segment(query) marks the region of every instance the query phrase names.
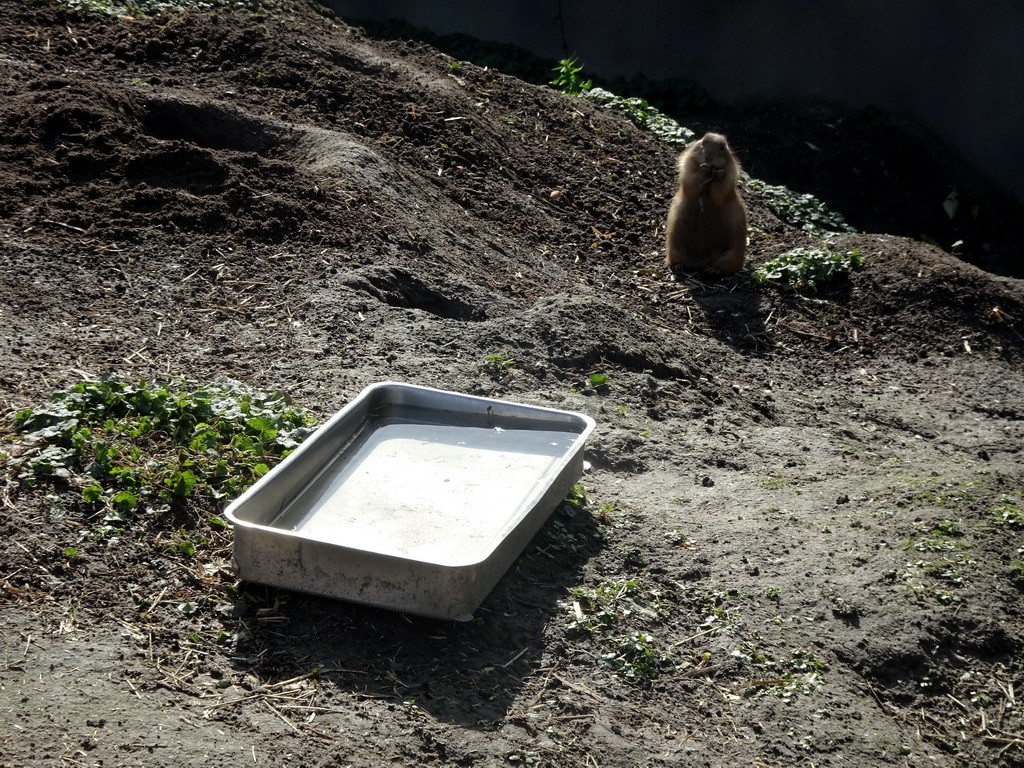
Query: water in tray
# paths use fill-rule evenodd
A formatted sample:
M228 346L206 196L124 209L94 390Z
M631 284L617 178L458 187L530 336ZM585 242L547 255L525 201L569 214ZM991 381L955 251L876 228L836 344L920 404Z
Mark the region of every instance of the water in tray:
M564 455L578 435L562 431L488 428L416 423L396 423L379 425L364 440L340 455L284 512L276 524L315 539L362 550L453 566L483 560L514 522L535 489L546 484L548 470Z

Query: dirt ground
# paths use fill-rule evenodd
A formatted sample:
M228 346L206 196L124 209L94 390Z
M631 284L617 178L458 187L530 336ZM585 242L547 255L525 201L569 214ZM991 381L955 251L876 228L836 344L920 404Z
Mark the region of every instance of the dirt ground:
M396 380L588 413L599 423L586 451L586 508L558 510L468 623L440 622L243 583L230 598L230 532L190 559L155 544L173 521L135 521L112 541L87 535L98 511L66 487L23 492L6 479L0 512L0 766L573 766L1024 766L1024 281L984 271L932 245L900 236L919 232L981 264L995 252L1013 269L1013 214L989 220L988 192L949 155L938 159L887 116L846 116L823 107L693 114L690 127L728 132L752 175L799 170L809 179L853 177L887 182L843 185L842 214L864 233L832 237L834 248L862 252L865 268L807 295L756 287L744 276L717 281L667 274L659 255L676 154L615 113L409 42L378 40L299 0L257 14L195 10L136 20L69 12L43 0L0 0L0 411L25 408L78 381L113 371L128 380L211 382L223 374L265 391L281 391L324 419L373 381ZM781 221L758 195L747 190L752 264L823 240ZM915 219L916 204L958 188L962 218L933 225ZM608 626L583 632L577 619L607 597Z

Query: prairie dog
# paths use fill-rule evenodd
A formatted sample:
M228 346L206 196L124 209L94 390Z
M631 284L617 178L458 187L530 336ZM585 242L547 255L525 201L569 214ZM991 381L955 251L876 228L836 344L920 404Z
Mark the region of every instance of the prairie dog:
M736 187L740 167L724 136L708 132L683 152L678 161L678 186L670 206L667 223L667 264L674 271L732 274L743 268L747 235L747 219L745 207Z

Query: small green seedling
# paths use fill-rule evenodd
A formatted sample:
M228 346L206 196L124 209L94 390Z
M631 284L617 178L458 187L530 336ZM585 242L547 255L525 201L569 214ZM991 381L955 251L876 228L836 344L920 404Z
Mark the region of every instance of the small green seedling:
M586 490L582 484L576 484L569 490L563 502L574 510L582 508L586 506L587 502Z
M614 503L606 503L598 506L597 510L593 513L595 518L601 523L607 525L616 525L613 515L619 511Z
M578 96L592 88L593 84L591 80L584 80L581 74L583 68L583 64L577 64L577 57L562 59L552 71L556 73L556 78L549 83L558 90L569 96Z
M692 547L694 543L692 539L682 531L677 529L668 532L664 534L664 538L672 545L682 547Z
M516 365L516 360L498 352L485 357L484 362L484 367L491 375L499 375Z

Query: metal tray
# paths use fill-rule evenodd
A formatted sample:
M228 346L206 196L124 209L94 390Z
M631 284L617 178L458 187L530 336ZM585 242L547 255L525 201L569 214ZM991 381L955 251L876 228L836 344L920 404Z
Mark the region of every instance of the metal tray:
M467 620L582 474L584 442L596 424L585 415L397 383L371 385L308 438L297 449L226 508L226 515L234 527L234 557L239 576L244 580L437 618Z

